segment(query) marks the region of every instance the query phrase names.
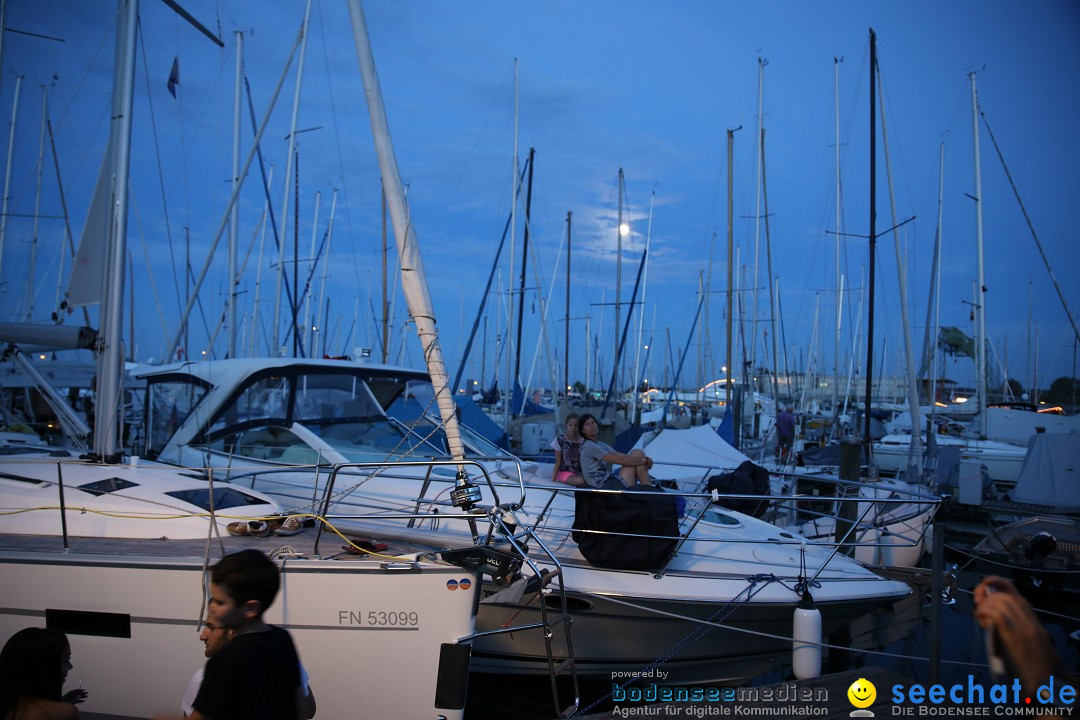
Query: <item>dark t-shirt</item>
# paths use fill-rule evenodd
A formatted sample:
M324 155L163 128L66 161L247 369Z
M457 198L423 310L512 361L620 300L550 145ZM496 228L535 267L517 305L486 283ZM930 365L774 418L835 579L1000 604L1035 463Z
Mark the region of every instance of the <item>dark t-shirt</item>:
M203 681L193 705L198 712L215 720L295 720L297 692L300 685L299 660L290 636L284 629L270 625L266 631L238 634L215 655L208 660Z
M795 418L790 412L784 411L776 418L776 427L778 435L782 437L793 437L795 432Z

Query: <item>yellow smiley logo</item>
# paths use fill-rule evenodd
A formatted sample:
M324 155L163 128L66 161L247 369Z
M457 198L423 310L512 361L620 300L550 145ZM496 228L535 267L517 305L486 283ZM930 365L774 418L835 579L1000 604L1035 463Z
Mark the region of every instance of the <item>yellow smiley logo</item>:
M847 695L852 705L857 708L864 709L873 704L876 698L876 688L872 683L864 678L858 678L848 689Z

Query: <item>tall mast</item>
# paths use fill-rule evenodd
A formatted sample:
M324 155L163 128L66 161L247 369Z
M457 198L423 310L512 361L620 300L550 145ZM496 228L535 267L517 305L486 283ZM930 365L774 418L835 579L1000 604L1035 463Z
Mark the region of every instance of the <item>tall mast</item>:
M941 283L940 279L941 269L941 247L943 235L944 153L944 142L940 144L939 171L939 178L938 239L935 252L935 287L933 335L934 349L936 354L936 339L938 335L940 323L940 293ZM937 391L937 364L935 361L932 373L932 407L936 407Z
M307 0L304 19L301 29L301 40L300 55L294 87L293 107L288 138L289 142L286 157L285 177L281 218L283 229L287 226L290 193L289 180L293 172L292 165L294 159L297 125L309 27L311 0ZM285 231L278 236L278 267L272 337L272 352L276 355L279 351L279 338L282 284L285 277ZM293 288L294 293L298 290Z
M517 377L511 378L510 345L511 327L513 312L514 299L512 287L512 272L514 267L517 199L518 179L518 90L518 59L514 58L514 122L511 199L510 246L509 261L507 322L504 335L505 363L505 382L503 390L503 430L507 432L509 427L510 405L512 401L514 385L517 381Z
M535 148L530 148L528 162L529 167L526 197L525 222L523 236L523 245L520 280L520 301L518 305L518 312L516 338L514 374L515 379L520 379L520 365L523 323L524 299L526 284L527 261L529 245L532 186L535 154Z
M754 377L756 370L756 358L758 331L759 289L760 230L761 218L762 184L761 173L762 156L759 151L756 155L755 201L755 231L752 294L751 329L749 334L750 358L749 374L752 402L754 393L757 389ZM763 72L767 61L759 57L758 62L759 67L758 86L758 104L757 113L758 123L756 137L760 139L763 127Z
M8 201L10 194L10 183L13 160L19 99L22 79L22 75L17 75L12 110L12 115L9 134L7 158L3 191L2 206L0 210L0 270L2 270L2 265L4 244L8 222Z
M835 140L834 144L835 178L835 216L836 226L835 249L835 280L836 284L834 348L832 390L832 413L835 421L839 412L839 398L838 389L839 383L842 306L841 251L842 226L841 215L840 143L839 94L839 65L843 58L834 57L834 130Z
M325 293L329 264L330 252L338 192L335 187L332 194L331 207L327 231L327 236L318 303L316 305L316 325L320 328L319 335L313 338L310 344L310 353L312 357L317 357L321 354L327 354L325 348L328 329L327 325L328 317L324 317L323 323L318 322L318 316L320 308L324 307ZM323 349L320 353L316 353L316 339L321 336Z
M896 210L884 112L881 112L883 145L885 153L895 255L897 264L902 326L906 369L906 377L908 388L909 409L912 425L912 449L916 472L921 473L922 467L922 449L921 418L918 389L916 381L907 296L907 278L906 267L902 253ZM880 90L881 84L880 69L876 69L871 81L878 83Z
M113 201L111 205L114 212L106 257L106 272L100 312L100 330L98 342L98 365L96 387L96 426L94 430L94 454L107 462L119 461L119 412L124 355L122 344L122 300L126 259L126 240L131 132L135 71L135 58L138 0L119 0L112 109L109 147L112 151Z
M868 283L868 309L867 352L864 417L864 432L863 439L866 450L866 460L869 467L871 458L871 422L873 359L875 288L876 205L876 84L874 80L877 65L876 42L876 33L870 29L870 121L869 188L870 197Z
M974 197L976 212L977 271L976 290L976 391L978 398L978 419L979 437L985 440L987 433L986 402L985 314L986 290L984 276L983 230L978 115L978 106L975 73L971 72L969 76L971 86L975 188Z
M31 240L31 249L29 267L27 271L26 310L25 318L26 322L32 322L34 281L38 246L38 239L41 195L44 164L47 110L48 87L42 84L42 103L38 158L36 170L36 187Z
M769 279L770 322L772 334L772 370L771 374L773 399L775 403L779 401L778 370L777 306L776 302L777 292L774 286L774 279L771 258L771 237L769 227L769 212L768 208L765 151L765 129L761 128L760 144L762 179L762 192L765 215L765 229L767 264Z
M570 356L570 331L569 327L570 319L571 262L571 226L572 212L568 211L566 217L566 233L567 239L566 254L566 300L564 320L564 393L569 393L570 387L569 378Z
M228 260L228 297L227 342L227 357L236 357L237 258L239 212L238 204L233 204L230 222ZM241 155L241 135L240 131L241 115L241 87L243 72L243 32L236 31L235 89L234 94L232 176L232 186L234 193L240 182L239 176Z
M725 393L725 412L730 412L732 387L730 379L733 373L732 340L733 288L733 140L735 129L728 128L727 133L727 198L728 214L727 237L727 287L726 330Z
M634 370L632 379L633 385L631 399L630 421L634 424L636 416L637 403L640 387L639 383L640 373L640 353L642 346L645 303L645 296L647 284L647 263L643 268L641 300L635 356ZM645 244L645 255L648 255L651 242L651 229L655 200L655 188L651 194Z
M382 254L382 288L381 306L383 351L382 356L382 363L387 364L389 357L389 305L387 295L387 256L388 252L387 241L387 228L386 195L385 186L381 184L381 222Z
M363 12L359 0L349 0L349 11L377 154L401 263L402 287L414 319L435 393L451 457L460 461L464 456L453 399L438 339L435 316L427 286L426 276L413 224L409 222L405 197L395 156ZM459 478L464 480L464 469L459 467Z
M615 299L615 334L617 339L621 325L620 321L621 309L621 277L622 243L624 233L623 208L624 173L621 166L618 172L618 208L617 231L617 253Z

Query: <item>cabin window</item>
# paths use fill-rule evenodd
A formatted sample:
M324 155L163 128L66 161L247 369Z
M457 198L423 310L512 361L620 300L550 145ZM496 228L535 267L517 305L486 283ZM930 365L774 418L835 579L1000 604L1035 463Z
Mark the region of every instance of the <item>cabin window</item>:
M224 487L220 483L214 487L214 501L213 506L215 511L220 511L234 507L241 507L266 504L266 501L246 493L233 487ZM169 496L196 506L206 511L210 511L210 495L209 488L197 488L195 489L172 491L165 494Z
M225 411L216 418L208 430L209 436L228 428L273 419L283 424L288 416L289 385L288 379L282 376L271 376L258 379L246 386L233 402L228 403Z
M79 489L92 495L97 496L126 489L137 486L138 484L118 477L111 477L78 486Z
M146 456L157 457L177 430L207 393L207 388L188 377L151 383L147 392L147 410L146 427L150 429L147 437Z
M353 376L311 374L298 377L296 381L296 396L293 420L305 424L317 423L321 420L337 418L366 418L383 416L382 408L373 396L367 386L360 378Z

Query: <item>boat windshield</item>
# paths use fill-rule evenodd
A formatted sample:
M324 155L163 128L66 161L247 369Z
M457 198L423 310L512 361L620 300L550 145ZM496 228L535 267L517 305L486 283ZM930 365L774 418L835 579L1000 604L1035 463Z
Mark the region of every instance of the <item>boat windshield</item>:
M206 445L209 449L261 461L267 460L291 464L328 464L341 461L326 450L326 445L350 462L377 462L406 459L427 459L443 455L437 447L410 433L398 423L386 416L369 383L357 375L345 373L310 372L291 374L270 374L254 378L218 413L206 432ZM307 432L295 429L298 424Z
M442 454L450 456L449 444L439 416L433 387L428 379L407 381L404 404L396 404L389 409L390 413L428 443L437 447ZM512 460L512 456L471 427L461 422L459 417L459 431L467 458L498 458Z
M333 418L302 422L303 430L273 422L265 422L230 428L213 435L204 446L209 450L261 463L267 461L293 465L330 465L342 460L327 450L326 445L348 462L382 462L398 460L424 460L441 455L435 446L425 443L389 418L377 416L365 418Z
M209 388L205 383L189 375L179 375L165 380L156 380L150 384L147 390L145 423L148 430L143 454L151 458L156 457L165 447L175 432L204 398Z

